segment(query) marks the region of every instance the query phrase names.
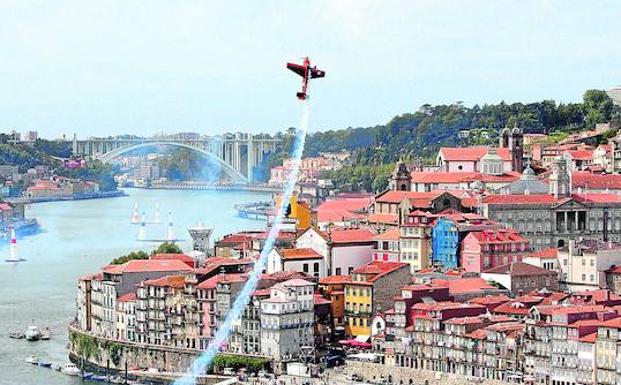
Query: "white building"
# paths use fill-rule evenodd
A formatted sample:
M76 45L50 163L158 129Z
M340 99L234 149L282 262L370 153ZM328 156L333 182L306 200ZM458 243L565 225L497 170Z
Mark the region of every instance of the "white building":
M121 340L130 341L134 341L135 337L136 315L135 311L137 298L135 293L128 293L116 299L117 307L116 338Z
M296 248L309 248L314 250L323 257L326 268L327 275L348 275L355 269L366 264L372 260L373 245L375 233L366 228L336 228L323 232L313 228L309 228L296 240Z
M558 259L560 264L560 280L565 283L570 291L605 288L606 284L605 271L612 267L621 265L621 243L592 240L585 240L578 242L570 240L567 247L559 249Z
M305 346L313 346L314 342L313 330L314 322L314 283L301 279L292 279L275 285L271 288L270 297L261 301L261 353L272 358L277 362L293 360L299 357L301 348Z
M327 276L327 271L323 256L311 248L279 249L275 248L268 254L267 273L269 274L281 271L303 272L314 276L320 278Z

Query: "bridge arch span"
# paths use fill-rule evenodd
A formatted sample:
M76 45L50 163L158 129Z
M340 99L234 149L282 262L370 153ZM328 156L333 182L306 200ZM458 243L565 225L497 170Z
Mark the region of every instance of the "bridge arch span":
M222 172L229 176L233 182L240 182L244 183L248 182L248 178L234 168L223 161L223 160L212 153L203 149L195 147L185 143L160 141L162 142L148 142L123 146L96 157L103 162L107 163L117 157L127 153L141 148L157 146L168 146L184 148L197 152L218 164L221 168Z

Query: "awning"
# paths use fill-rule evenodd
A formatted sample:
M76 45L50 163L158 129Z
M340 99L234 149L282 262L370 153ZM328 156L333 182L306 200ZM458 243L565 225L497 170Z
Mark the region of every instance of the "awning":
M355 339L356 342L364 343L369 341L368 340L370 339L370 335L358 335Z

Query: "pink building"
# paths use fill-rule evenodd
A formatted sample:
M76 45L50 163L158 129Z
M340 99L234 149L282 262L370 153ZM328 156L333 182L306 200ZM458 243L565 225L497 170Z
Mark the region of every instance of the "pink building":
M524 257L529 255L530 248L528 239L524 237L512 229L491 229L478 232L470 232L464 239L461 246L461 265L466 271L479 273L495 267L515 262L520 262Z
M373 239L373 244L372 257L374 261L382 261L399 262L400 260L399 256L400 250L400 237L399 228L394 227L382 233L377 235Z
M247 277L242 274L218 274L198 284L197 289L197 303L202 319L201 325L199 331L199 345L200 349L206 349L210 341L215 335L217 328L216 297L216 289L219 282L235 280L245 281Z

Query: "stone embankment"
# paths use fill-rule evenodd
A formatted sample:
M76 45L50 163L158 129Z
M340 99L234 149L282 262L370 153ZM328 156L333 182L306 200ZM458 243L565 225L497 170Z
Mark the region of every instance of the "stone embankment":
M346 360L345 374L357 374L362 376L366 382L373 382L373 380L386 379L390 379L393 384L400 384L407 385L412 384L419 385L423 384L434 385L470 385L474 384L493 385L507 385L507 382L483 379L478 379L468 378L452 374L442 373L426 370L397 367L374 363Z

